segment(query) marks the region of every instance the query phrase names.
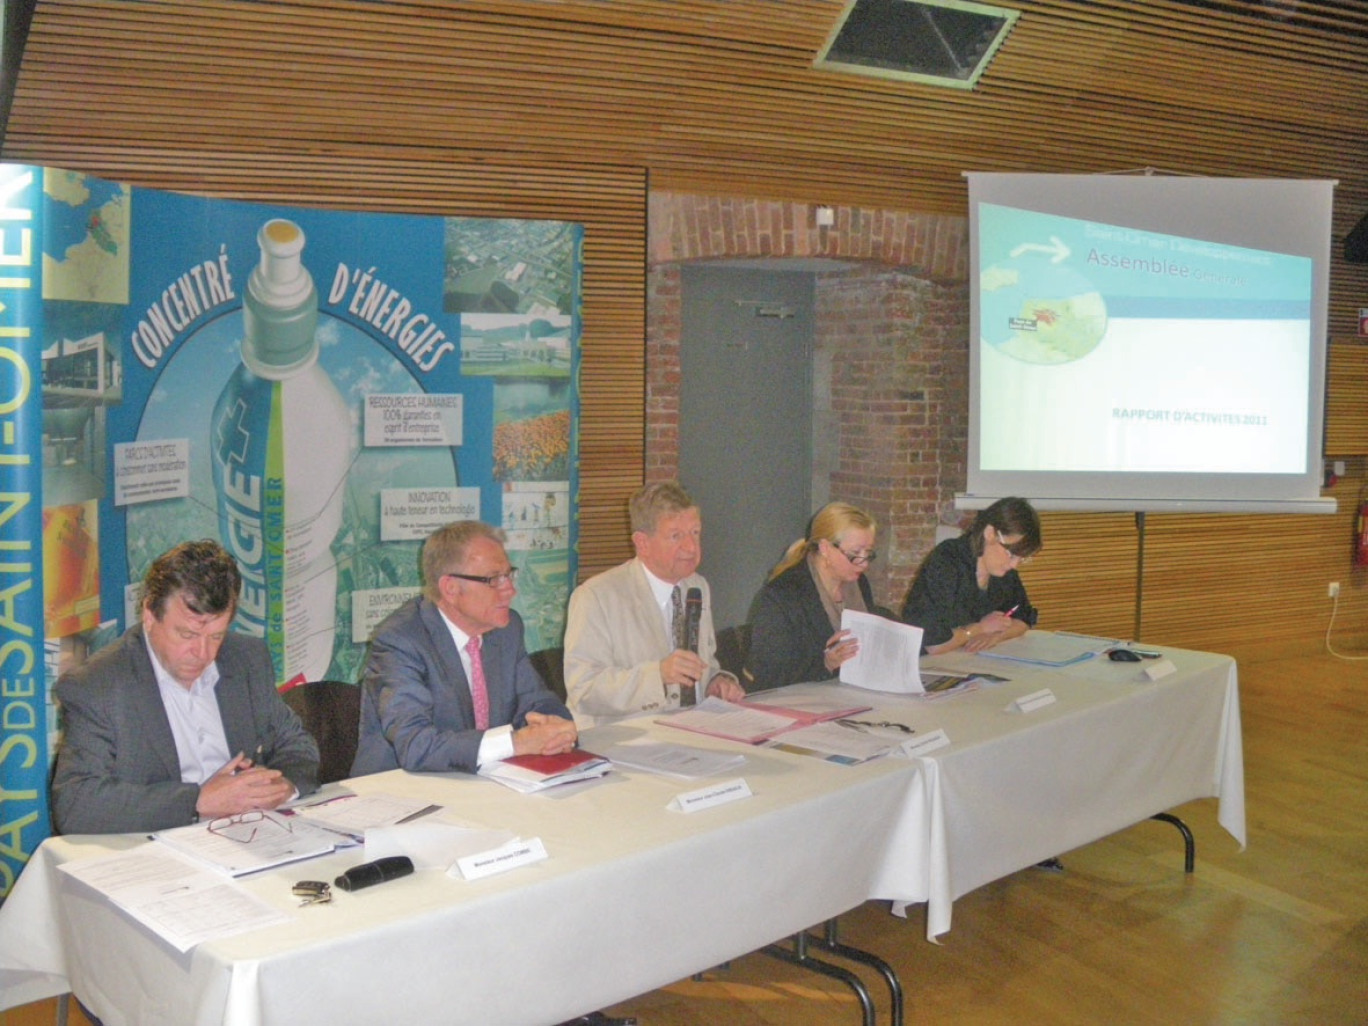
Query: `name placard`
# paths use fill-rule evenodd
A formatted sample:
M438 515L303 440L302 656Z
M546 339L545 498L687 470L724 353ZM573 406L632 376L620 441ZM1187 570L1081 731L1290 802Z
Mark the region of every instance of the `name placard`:
M675 811L689 813L753 796L749 786L743 778L735 778L703 789L679 794L669 803L668 808Z
M909 757L921 756L950 745L951 741L943 728L938 728L922 736L904 741L899 747L902 754Z
M1055 702L1057 697L1047 688L1019 697L1008 705L1007 711L1024 713L1031 712Z
M547 859L548 854L540 838L514 840L497 848L458 859L448 870L449 875L458 876L468 881L479 879Z
M1177 672L1176 671L1176 666L1170 659L1162 659L1159 661L1151 664L1146 667L1144 671L1145 677L1152 681L1156 681Z

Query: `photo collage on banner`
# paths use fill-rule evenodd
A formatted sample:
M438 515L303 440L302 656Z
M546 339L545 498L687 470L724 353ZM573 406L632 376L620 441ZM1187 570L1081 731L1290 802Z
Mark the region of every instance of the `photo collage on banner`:
M115 639L137 616L139 583L153 558L181 541L214 537L233 553L245 579L234 629L267 639L281 684L323 679L356 682L374 625L420 589L420 543L432 530L453 520L479 518L506 530L530 652L559 644L575 566L581 226L565 222L369 214L224 201L138 188L52 168L0 165L6 278L0 284L0 373L6 374L0 491L10 497L0 516L0 543L34 578L22 587L10 573L1 642L20 639L28 648L0 648L10 678L29 665L33 685L0 695L0 788L34 795L20 823L20 803L5 803L0 852L13 868L48 830L43 785L57 741L49 690L59 674Z

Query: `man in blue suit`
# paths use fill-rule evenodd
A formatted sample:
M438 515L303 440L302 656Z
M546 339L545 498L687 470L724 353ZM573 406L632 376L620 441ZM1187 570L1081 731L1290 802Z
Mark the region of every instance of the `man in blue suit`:
M474 771L482 764L520 754L558 754L574 748L578 733L566 707L547 689L530 662L524 646L522 621L510 606L516 594L515 573L503 548L503 532L479 521L459 521L436 530L423 545L424 592L385 618L373 635L363 673L360 736L352 776L399 768L414 771Z

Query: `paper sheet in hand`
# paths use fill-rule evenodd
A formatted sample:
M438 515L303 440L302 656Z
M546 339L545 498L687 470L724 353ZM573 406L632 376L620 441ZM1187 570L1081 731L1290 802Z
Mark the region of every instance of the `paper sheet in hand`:
M60 864L59 869L93 888L183 953L203 942L289 921L290 917L234 883L156 844L146 844L105 857L72 861Z
M921 628L905 624L872 614L846 609L842 615L841 627L851 632L859 641L859 649L856 655L841 665L839 678L842 683L873 690L895 693L918 694L924 691L919 668L920 652L924 632Z

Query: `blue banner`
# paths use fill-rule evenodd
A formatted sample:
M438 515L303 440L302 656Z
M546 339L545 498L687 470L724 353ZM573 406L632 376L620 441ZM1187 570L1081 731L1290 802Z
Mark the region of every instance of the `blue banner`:
M282 685L309 679L357 680L371 629L420 587L419 549L430 531L453 520L479 518L506 530L530 650L558 645L575 569L581 226L560 222L370 214L223 201L143 189L62 170L0 165L4 185L0 397L0 595L3 733L0 743L3 895L48 827L44 787L58 738L48 695L57 676L118 636L136 614L140 581L153 558L185 539L218 538L236 557L245 580L233 629L266 639Z
M7 895L32 851L49 831L46 792L51 732L46 698L43 591L44 523L41 488L43 420L41 342L44 335L39 242L43 235L42 170L0 165L0 354L0 899Z

